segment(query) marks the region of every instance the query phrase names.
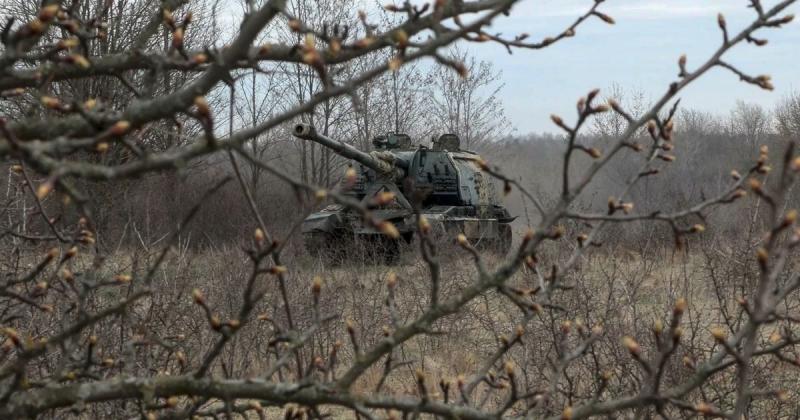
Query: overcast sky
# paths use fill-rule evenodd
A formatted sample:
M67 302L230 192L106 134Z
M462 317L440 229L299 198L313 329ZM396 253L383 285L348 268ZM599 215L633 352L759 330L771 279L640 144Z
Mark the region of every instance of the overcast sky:
M520 134L530 132L554 131L549 115L554 113L573 118L576 99L594 87L606 88L615 82L628 89L643 90L649 98L662 94L677 74L677 59L683 53L687 53L689 70L707 58L721 43L721 35L716 22L717 13L724 12L731 34L747 25L755 15L747 0L609 0L599 9L616 18L616 25L608 25L596 18L578 29L576 37L539 51L516 50L512 56L496 45L471 45L470 49L481 59L491 61L502 73L505 86L501 93L508 116ZM683 106L727 114L737 99L758 103L770 108L790 91L800 90L800 25L797 20L781 29L762 30L757 36L770 40L765 47L756 47L752 44L741 44L726 59L751 75L770 74L776 90L769 92L741 82L727 70L715 69L681 95ZM520 3L508 17L496 21L492 29L511 35L525 32L539 39L559 32L592 4L593 0L528 0ZM774 4L776 0L762 0L766 7ZM790 12L798 15L798 7L794 5Z

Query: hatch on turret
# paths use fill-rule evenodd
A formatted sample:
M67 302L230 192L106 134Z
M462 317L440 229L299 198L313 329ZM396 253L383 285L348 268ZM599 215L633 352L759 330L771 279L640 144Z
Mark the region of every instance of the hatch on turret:
M409 135L401 133L391 133L376 137L371 141L376 150L405 150L411 148L411 139Z
M455 134L449 133L447 134L443 134L437 139L433 141L433 151L446 151L455 152L460 150L460 138Z

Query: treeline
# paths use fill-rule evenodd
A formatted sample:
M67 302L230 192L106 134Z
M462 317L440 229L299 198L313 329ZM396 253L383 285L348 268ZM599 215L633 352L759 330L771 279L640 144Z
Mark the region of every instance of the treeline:
M678 111L672 163L664 163L661 176L646 177L626 193L624 200L634 204L633 213L641 214L682 208L715 196L732 184L732 170L745 174L757 160L762 146L767 146L772 161L780 161L789 139L797 137L800 118L800 93L782 98L773 110L740 101L729 115L715 115L690 109ZM107 245L148 243L159 240L165 231L174 230L185 215L209 186L224 176L232 174L231 163L226 159L196 164L176 173L156 174L110 188L98 184L90 189L103 196L93 209ZM491 163L499 166L504 173L519 181L546 204L553 202L560 191L563 154L565 149L564 136L552 134L528 134L484 142L476 148ZM243 235L252 230L250 211L240 189L232 183L203 205L192 225L185 229L185 240L193 246L235 245ZM253 173L253 168L239 161L245 178L253 183L255 198L269 227L276 232L286 232L306 215L295 205L300 201L304 211L312 211L324 205L313 198L300 193L266 173ZM592 182L591 193L582 197L576 211L596 213L605 212L609 197L619 198L621 183L633 176L644 154L625 149ZM730 237L743 234L743 229L757 228L763 215L751 200L745 199L712 213L713 221L687 220L687 224L702 223L710 226L709 234ZM614 226L607 227L603 239L636 246L643 244L671 244L674 236L669 225L650 224L627 224L624 229ZM301 142L287 135L269 146L274 149L263 156L300 179L303 175ZM601 119L578 141L602 151L619 133L613 131L618 123L609 119ZM513 191L506 199L506 204L518 218L516 224L520 231L527 225L535 225L539 217L533 204ZM332 157L330 184L335 184L342 173L342 160ZM580 157L573 176L577 176L588 167L590 157ZM650 140L645 133L640 133L635 141L646 146ZM767 182L777 182L778 174Z
M289 130L296 121L311 123L324 134L369 151L371 138L392 131L408 133L419 143L427 143L430 136L448 132L459 134L463 147L480 152L489 162L502 162L501 169L548 202L560 188L560 163L565 148L562 135L546 134L513 135L499 98L503 76L489 62L481 61L455 46L437 62L405 65L353 90L351 94L326 101L299 117L253 138L244 145L250 154L302 181L328 188L336 185L346 163L323 147L292 138ZM732 168L743 172L757 156L760 145L768 145L771 154L782 153L784 140L800 133L800 92L780 100L772 110L741 101L729 115L715 115L689 109L680 110L676 121L675 161L665 167L666 176L644 180L627 193L639 212L676 208L714 194L727 185ZM113 143L95 153L80 152L76 159L91 159L113 165L126 163L137 155L177 148L203 136L225 137L229 131L254 126L310 100L324 89L319 73L324 72L333 83L343 82L367 69L374 60L391 60L392 52L385 51L341 65L327 64L321 69L301 63L259 63L257 69L234 70L228 83L208 96L212 125L204 126L192 115L178 114L171 123L152 124L131 138L127 144ZM94 199L86 202L98 228L100 246L112 247L122 244L150 244L160 240L164 232L173 231L202 194L213 182L234 172L228 155L196 162L175 172L156 173L133 181L82 186ZM101 76L86 84L83 80L55 82L52 94L76 104L89 102L98 107L118 108L138 96L170 92L192 73L165 70L161 72L131 71L121 78ZM199 247L233 242L253 228L249 209L238 187L231 184L204 205L186 234L188 242ZM313 198L293 190L257 166L240 161L242 172L269 226L277 232L286 231L305 214L297 211L297 200L306 213L320 206ZM286 10L317 31L357 40L366 30L357 11L360 5L345 0L289 0ZM157 37L142 44L137 35L147 20L129 20L154 6L151 0L117 3L109 10L106 34L88 45L96 55L159 47ZM7 225L22 219L21 232L34 235L45 229L21 174L5 171ZM626 149L594 181L591 196L581 197L584 208L599 212L625 179L632 177L634 153ZM224 45L220 5L210 2L195 9L191 34L183 40L187 47L213 44ZM608 113L597 118L579 141L602 150L626 128L618 114ZM0 101L0 113L13 117L47 112L38 96L27 93ZM261 46L267 50L274 41L298 45L319 42L294 30L289 20L262 34ZM621 102L633 115L647 109L646 95L614 85L602 93ZM516 193L506 199L520 226L536 223L536 211ZM731 206L717 229L734 232L744 214ZM26 15L36 8L35 2L16 0L7 2L9 14ZM368 6L369 20L390 27L394 15ZM129 88L133 81L153 79L154 92L141 92ZM57 195L47 198L46 206L62 206ZM190 18L178 11L169 18L179 23ZM647 144L645 132L636 141Z
M645 177L628 192L623 200L634 204L633 213L648 214L655 211L670 212L714 197L733 183L732 171L744 174L754 166L762 147L766 147L772 162L781 162L791 139L800 137L800 92L794 92L777 101L773 109L741 101L726 116L690 109L678 110L676 118L674 148L667 153L675 157L674 161L663 165L660 176ZM564 145L562 137L547 135L528 135L506 140L495 146L489 154L502 163L507 172L520 179L528 190L537 192L546 201L560 192ZM625 148L592 182L591 193L581 197L581 207L575 211L601 213L606 211L609 197L619 199L620 186L633 176L644 155ZM754 206L754 200L745 199L712 213L713 223L697 220L692 222L711 226L709 234L728 236L740 235L745 229L758 229L765 213ZM674 237L669 226L650 223L626 225L622 230L613 226L606 230L605 240L617 240L631 245L654 240L658 243L670 243ZM620 117L608 113L595 122L591 131L581 139L583 144L601 149L625 129ZM536 210L513 193L509 201L512 213L528 217L533 225L536 221ZM767 188L780 180L780 173L767 176ZM649 137L644 131L634 141L648 146ZM609 91L623 97L620 87L612 87ZM575 177L589 166L578 164ZM790 207L800 206L800 199L785 204Z

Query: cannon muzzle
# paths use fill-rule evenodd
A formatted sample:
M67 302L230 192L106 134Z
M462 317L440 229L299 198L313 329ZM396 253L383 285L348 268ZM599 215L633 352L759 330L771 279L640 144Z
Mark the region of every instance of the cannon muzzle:
M294 126L293 135L300 138L305 139L310 139L310 135L311 136L315 134L315 130L313 126L309 124L300 123Z

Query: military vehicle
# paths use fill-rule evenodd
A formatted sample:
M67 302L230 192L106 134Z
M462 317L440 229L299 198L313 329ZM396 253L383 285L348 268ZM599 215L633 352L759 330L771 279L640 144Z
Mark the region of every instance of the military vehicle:
M480 169L480 155L461 149L459 138L453 134L445 134L432 141L431 147L413 146L409 135L392 133L373 139L374 152L365 153L348 144L320 135L311 125L299 124L294 127L293 135L301 139L315 142L350 160L357 162L356 178L346 193L366 204L374 202L373 197L388 192L394 193L394 198L388 203L372 207L370 211L375 219L392 222L400 233L400 240L391 240L372 224L364 223L361 216L339 204L330 205L306 218L301 227L306 249L313 255L335 261L353 255L354 243L368 244L363 248L379 253L390 263L397 257L401 241L410 243L417 228L415 208L430 222L432 232L452 240L461 232L475 246L505 253L511 244L512 234L510 224L514 219L502 205L498 197L493 179Z

